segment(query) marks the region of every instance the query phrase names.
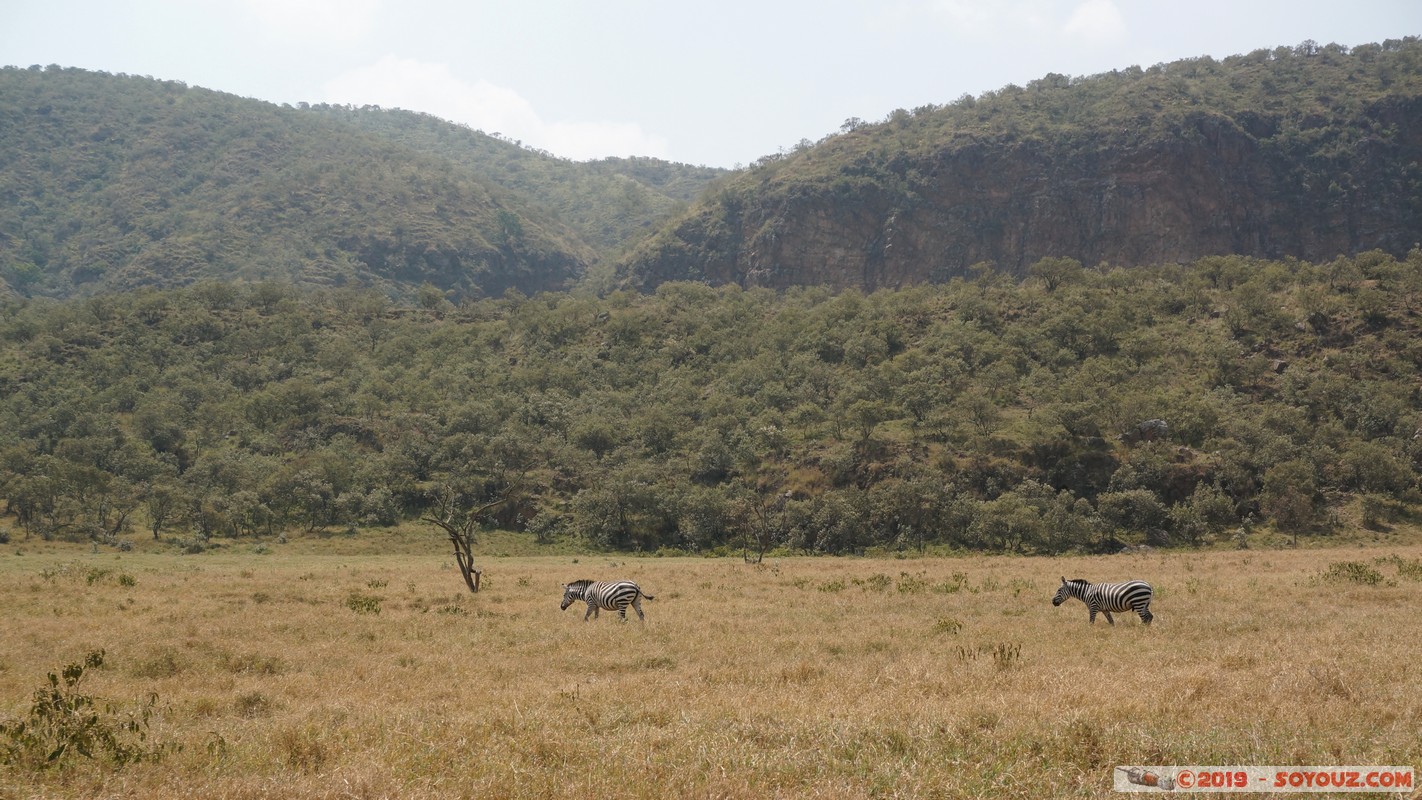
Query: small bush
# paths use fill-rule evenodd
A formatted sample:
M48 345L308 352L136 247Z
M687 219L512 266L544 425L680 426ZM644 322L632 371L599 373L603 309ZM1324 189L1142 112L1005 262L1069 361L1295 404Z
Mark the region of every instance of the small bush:
M932 588L934 592L942 594L951 594L963 590L967 585L968 577L966 573L960 572L955 572L950 579L941 583L934 585Z
M1397 569L1399 577L1422 581L1422 559L1405 559L1395 554L1375 559L1376 563L1391 565Z
M358 592L351 592L346 601L346 606L356 613L363 614L380 614L383 598L373 595L368 595Z
M1378 585L1383 584L1385 579L1382 573L1364 563L1351 561L1347 562L1334 562L1320 575L1323 581L1333 583L1353 583L1365 585Z
M885 591L893 584L893 580L888 574L878 573L866 579L854 579L853 583L867 591L874 591L881 592Z
M913 594L921 593L929 588L929 584L921 573L914 575L904 571L901 571L897 584L897 589L900 593Z
M941 617L936 620L933 628L934 632L940 634L956 634L963 628L963 624L959 621L950 617Z
M48 685L35 691L28 717L0 724L0 761L6 764L39 769L57 768L76 756L94 758L105 757L116 766L160 758L166 747L147 744L149 723L158 699L152 695L136 712L122 712L107 703L101 708L96 698L80 693L79 685L87 670L99 668L104 662L105 650L89 652L82 662L68 664L57 673L48 673Z

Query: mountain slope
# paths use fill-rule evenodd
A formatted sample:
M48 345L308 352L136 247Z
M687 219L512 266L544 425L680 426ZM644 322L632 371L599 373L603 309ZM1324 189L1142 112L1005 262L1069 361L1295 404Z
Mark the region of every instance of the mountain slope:
M571 286L597 254L576 233L472 169L407 147L321 115L168 82L53 68L0 70L0 274L15 291L56 296L184 284L203 279L274 279L320 285L367 285L405 295L424 283L461 295L496 295L512 287L528 293Z
M729 172L723 169L674 163L652 158L609 158L588 162L573 162L425 114L399 110L318 105L310 109L354 124L385 139L469 169L517 194L532 208L567 225L601 254L613 253L648 234L698 196L714 180Z
M768 158L711 193L623 262L619 271L628 284L646 289L671 279L777 287L814 284L871 289L946 280L984 261L1018 275L1044 257L1071 257L1088 264L1136 265L1190 260L1213 253L1318 260L1375 249L1401 255L1422 237L1422 44L1415 37L1351 49L1309 44L1217 60L1203 58L1076 79L1058 75L945 106L895 112L881 124L847 123L841 133L785 156Z

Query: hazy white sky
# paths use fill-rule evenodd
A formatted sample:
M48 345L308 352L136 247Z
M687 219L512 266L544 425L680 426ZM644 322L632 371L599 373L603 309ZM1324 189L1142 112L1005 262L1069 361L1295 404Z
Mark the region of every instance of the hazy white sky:
M895 109L944 103L1056 72L1076 76L1203 55L1218 57L1309 41L1350 45L1422 34L1422 0L702 0L18 0L0 0L0 65L54 64L171 80L279 103L318 102L369 104L423 111L578 160L611 155L648 155L696 164L731 167L833 132L849 117L878 121Z

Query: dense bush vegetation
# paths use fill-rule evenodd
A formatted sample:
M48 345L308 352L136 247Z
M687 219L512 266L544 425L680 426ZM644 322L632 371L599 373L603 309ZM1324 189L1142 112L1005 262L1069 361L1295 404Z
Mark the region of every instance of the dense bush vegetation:
M1374 525L1407 513L1418 501L1422 280L1422 250L1402 260L1377 252L1321 264L1211 257L1186 266L1098 270L1065 259L1039 263L1025 281L984 270L976 279L868 295L802 288L784 293L673 282L650 293L509 295L452 307L435 293L413 308L358 289L302 290L281 284L209 284L70 301L13 301L0 312L0 486L14 535L108 540L135 535L174 538L199 548L205 538L395 525L455 496L479 505L505 497L486 520L547 541L570 536L600 547L643 550L783 547L822 553L942 547L1049 553L1143 542L1186 544L1228 541L1255 521L1295 536L1327 535L1345 507L1365 499Z

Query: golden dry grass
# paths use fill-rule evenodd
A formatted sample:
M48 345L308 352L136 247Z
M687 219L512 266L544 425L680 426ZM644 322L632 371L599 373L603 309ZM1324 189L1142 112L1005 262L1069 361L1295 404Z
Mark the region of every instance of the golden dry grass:
M1167 553L1091 558L772 559L757 567L730 560L558 556L484 559L485 591L472 597L440 555L315 555L274 545L272 554L101 554L58 548L3 556L0 573L5 612L0 622L0 717L21 717L46 673L102 647L109 658L80 688L99 697L133 705L152 692L160 699L152 736L184 748L160 761L113 768L90 762L48 772L0 771L0 798L56 797L335 798L527 798L606 793L627 797L1107 797L1116 764L1422 764L1422 645L1418 639L1422 584L1379 557L1422 558L1422 548ZM1143 578L1156 585L1156 625L1147 629L1130 613L1089 628L1080 602L1053 609L1049 602L1061 575L1099 580ZM581 604L559 613L560 583L582 577L635 579L654 595L645 625L608 616L584 625ZM1332 563L1364 561L1389 579L1383 585L1321 581Z

